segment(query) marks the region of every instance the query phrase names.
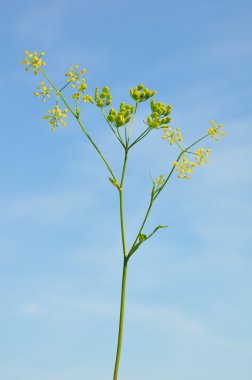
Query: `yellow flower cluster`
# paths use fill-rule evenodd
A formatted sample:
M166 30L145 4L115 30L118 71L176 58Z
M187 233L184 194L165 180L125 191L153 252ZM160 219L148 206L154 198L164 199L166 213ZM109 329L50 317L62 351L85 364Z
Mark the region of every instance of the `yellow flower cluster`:
M83 75L86 71L86 69L82 69L81 71L78 71L79 67L78 65L73 66L75 67L70 67L69 72L66 73L65 76L69 77L67 81L72 83L70 87L74 88L76 83L78 84L78 91L84 93L87 87L86 83L85 82L85 78L82 77Z
M193 171L193 169L196 165L196 163L194 162L190 162L184 154L182 161L180 163L176 161L174 162L174 166L175 166L179 174L178 173L178 178L190 179L190 175Z
M62 126L66 126L66 124L65 120L67 117L67 115L68 109L64 109L63 111L59 108L58 104L56 104L54 109L48 110L48 115L43 116L43 120L44 119L50 120L48 122L51 126L53 131L55 131L57 127L61 124Z
M95 90L94 98L93 98L89 95L84 96L83 99L84 102L90 102L97 105L99 107L105 107L111 104L112 102L112 97L110 93L109 86L108 88L107 86L102 88L102 91L99 95L99 90L97 86Z
M50 92L52 91L52 87L48 88L49 87L46 87L44 82L41 82L41 87L39 86L37 86L37 90L39 90L33 94L39 98L42 98L42 101L45 102L46 102L46 98L50 98Z
M25 70L28 71L31 67L34 73L34 74L38 74L38 72L41 66L45 66L46 64L47 63L43 61L42 58L45 54L44 52L41 52L39 56L37 52L31 53L30 54L28 50L25 50L24 53L26 56L23 61L19 62L22 64L20 65L26 65L26 66Z
M135 107L124 103L123 101L120 105L120 109L118 113L116 112L114 108L111 108L107 117L107 120L113 124L114 124L116 128L120 127L128 123L130 120L135 109Z
M156 94L156 91L152 91L147 88L142 84L139 85L134 88L135 89L130 88L130 95L134 101L135 100L137 103L142 102L148 100L148 99Z
M209 132L211 138L214 138L217 142L218 140L218 134L222 136L226 135L225 134L222 129L223 128L223 124L219 124L219 125L215 122L214 121L210 121L211 126L208 131L208 134Z
M160 102L155 102L153 98L150 103L151 108L152 112L150 116L147 117L147 124L152 128L156 128L160 127L163 128L168 127L168 123L172 120L169 116L172 109L172 105L167 105L167 107L164 103Z
M182 141L182 133L181 133L179 128L177 128L173 130L172 129L171 127L165 127L164 129L164 133L166 134L162 135L163 140L164 139L167 139L171 145L178 141Z
M210 151L210 149L205 150L205 149L201 147L197 149L195 153L196 157L196 162L197 160L198 165L202 165L204 162L207 163L208 163L208 158Z

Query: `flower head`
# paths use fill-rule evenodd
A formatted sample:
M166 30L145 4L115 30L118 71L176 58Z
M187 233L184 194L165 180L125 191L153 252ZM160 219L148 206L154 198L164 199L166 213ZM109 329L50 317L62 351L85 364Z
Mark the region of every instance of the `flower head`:
M107 117L107 120L117 128L118 128L128 123L132 117L133 113L134 113L135 107L128 104L125 104L123 101L120 105L120 107L119 112L116 112L114 108L111 108Z
M49 87L46 87L44 82L42 82L40 83L41 87L39 86L37 86L37 90L39 91L37 91L33 94L39 98L42 98L42 101L45 102L46 102L46 98L50 98L50 92L52 91L52 87L48 88Z
M87 87L86 83L85 82L85 78L83 78L83 75L86 71L86 69L82 69L81 71L78 70L80 66L76 65L74 67L70 67L69 71L64 75L68 77L69 77L67 81L70 83L71 83L71 87L74 88L77 83L78 87L78 91L84 93Z
M100 94L97 86L95 90L94 99L92 96L88 95L84 96L83 99L84 102L90 102L100 108L105 107L111 104L112 102L112 97L110 93L109 87L106 86L102 88L102 92Z
M208 163L208 158L210 151L210 149L205 149L201 147L197 149L195 153L196 157L196 160L198 165L202 165L204 163Z
M21 61L21 65L26 65L25 71L26 70L27 72L30 68L33 70L34 74L38 74L38 72L41 66L45 66L46 64L47 63L43 61L42 58L45 54L44 52L41 52L39 56L37 52L31 53L30 54L28 50L25 50L25 55L26 55L23 61Z
M156 91L152 91L147 88L142 84L139 85L134 88L135 89L130 88L130 95L137 103L145 101L156 94Z
M224 136L225 134L223 130L222 131L223 125L224 124L219 124L219 125L215 122L214 121L210 121L211 127L209 128L208 133L209 133L211 138L214 138L217 142L219 138L218 134L219 135Z
M58 104L56 104L54 109L48 110L48 115L43 116L43 120L44 119L50 120L48 122L49 125L51 125L53 131L55 131L57 127L61 124L62 126L66 126L66 124L65 120L67 117L67 115L68 109L64 109L63 111L59 108Z
M196 165L196 163L194 162L190 162L184 154L182 161L180 162L182 163L176 162L178 161L174 162L174 166L175 166L179 174L178 173L178 178L189 179L190 179L190 176L193 171L193 170Z
M166 106L164 103L160 102L155 102L153 98L150 103L151 109L152 112L150 116L147 117L147 124L148 124L150 128L157 128L161 127L162 128L167 128L168 124L171 120L170 116L169 116L172 109L172 107L170 104Z
M181 133L179 128L177 128L173 130L172 129L171 127L165 127L164 129L164 133L165 133L162 137L163 139L167 139L171 145L179 141L180 143L182 140L182 133Z

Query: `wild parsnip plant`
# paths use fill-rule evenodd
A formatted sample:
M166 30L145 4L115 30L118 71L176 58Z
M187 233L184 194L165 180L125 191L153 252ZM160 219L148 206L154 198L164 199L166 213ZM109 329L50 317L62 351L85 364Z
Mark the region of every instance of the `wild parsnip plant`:
M202 141L209 137L217 141L219 137L224 135L223 125L211 121L209 129L204 135L188 146L184 148L182 134L179 128L172 129L170 125L172 106L160 102L156 102L153 98L156 92L150 90L141 84L130 90L130 96L134 104L121 103L119 109L109 108L112 102L112 98L109 87L103 87L101 91L96 87L93 96L86 94L87 87L84 75L87 70L79 69L78 65L71 67L65 75L66 79L62 87L58 89L44 71L44 52L39 53L31 53L26 50L24 60L20 63L25 66L25 70L32 70L35 75L40 74L43 79L34 94L44 102L53 95L55 99L54 108L48 110L44 118L48 123L53 131L62 126L66 126L66 120L69 114L72 115L100 157L110 175L109 180L118 191L123 260L120 312L118 337L113 380L118 380L118 375L122 345L125 304L126 282L128 262L144 242L152 236L161 228L167 227L159 225L149 234L144 234L144 228L149 215L155 201L170 179L173 173L177 171L178 178L189 180L195 168L208 162L210 150L202 147L194 148ZM128 156L131 150L150 133L155 133L161 131L162 139L172 145L176 145L179 152L176 159L172 164L168 173L155 179L151 178L152 182L149 204L141 225L132 244L127 249L124 222L124 185ZM83 103L89 102L99 109L110 129L124 151L124 159L120 176L116 176L111 166L88 132L81 119L81 107ZM137 138L131 139L137 110L141 102L149 102L150 113L144 121L145 129ZM71 99L67 100L63 94L67 86L72 89Z

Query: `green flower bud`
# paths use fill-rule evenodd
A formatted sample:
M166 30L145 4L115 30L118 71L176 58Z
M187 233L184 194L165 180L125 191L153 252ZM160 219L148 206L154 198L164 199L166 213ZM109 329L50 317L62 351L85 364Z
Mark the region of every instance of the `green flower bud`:
M97 102L97 106L99 107L103 107L104 105L104 103L102 99L98 99Z
M96 87L94 96L94 100L97 101L98 97L98 87Z
M150 103L151 109L154 113L155 107L155 102L153 98Z
M154 121L151 125L151 128L158 128L159 124L159 122L158 121Z
M106 94L109 94L109 87L105 86L107 87L103 87L102 92Z
M114 122L115 120L115 116L111 114L110 113L107 117L107 120L111 122Z
M134 90L132 97L134 100L138 101L140 97L140 92L138 90Z
M117 119L115 120L118 127L124 125L125 123L125 119L123 115L121 114L117 114L119 115L115 118Z

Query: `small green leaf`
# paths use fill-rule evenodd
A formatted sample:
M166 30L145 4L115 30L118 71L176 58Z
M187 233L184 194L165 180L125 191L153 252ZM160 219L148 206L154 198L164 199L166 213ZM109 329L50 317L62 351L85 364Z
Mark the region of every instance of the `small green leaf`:
M109 181L115 186L116 186L116 182L113 178L109 177L108 176Z
M139 236L139 241L140 243L144 242L147 238L147 235L143 234L140 233Z
M121 188L119 184L118 184L116 180L110 177L108 177L109 180L112 184L114 186L119 190L121 190Z

